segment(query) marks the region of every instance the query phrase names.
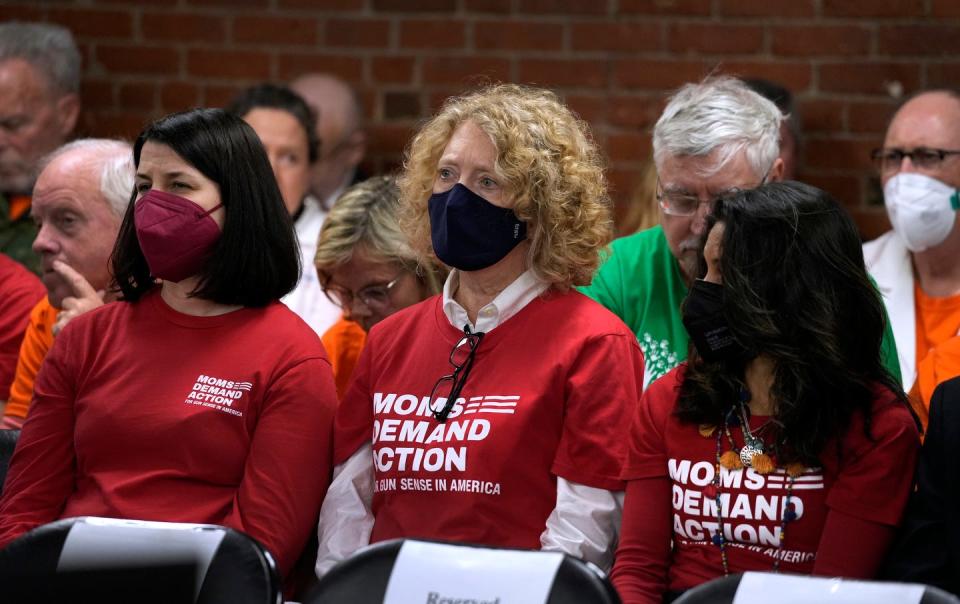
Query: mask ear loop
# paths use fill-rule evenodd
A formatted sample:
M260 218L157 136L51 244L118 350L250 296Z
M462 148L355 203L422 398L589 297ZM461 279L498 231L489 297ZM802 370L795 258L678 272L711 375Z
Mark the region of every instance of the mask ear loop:
M223 202L221 202L209 210L202 213L200 216L201 217L209 216L211 214L215 211L224 206Z

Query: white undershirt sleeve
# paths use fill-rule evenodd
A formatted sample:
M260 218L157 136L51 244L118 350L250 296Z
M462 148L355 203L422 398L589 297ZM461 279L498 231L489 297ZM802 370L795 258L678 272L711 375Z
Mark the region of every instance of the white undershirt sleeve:
M624 491L614 492L570 482L558 476L556 507L547 519L546 529L541 536L542 550L563 552L593 563L607 573L610 569L617 544L624 499Z
M318 577L322 577L335 564L368 544L374 520L371 509L374 477L372 447L368 442L362 446L348 459L334 469L333 478L321 508L318 526L319 549L315 569Z

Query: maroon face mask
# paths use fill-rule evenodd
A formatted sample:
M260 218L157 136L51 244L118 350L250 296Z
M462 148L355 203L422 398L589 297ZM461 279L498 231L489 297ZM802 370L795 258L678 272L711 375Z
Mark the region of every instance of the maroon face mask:
M151 189L135 202L134 219L137 237L152 276L171 282L178 282L199 273L208 259L221 234L220 228L210 216L212 212L221 207L222 203L207 211L189 199L173 194Z

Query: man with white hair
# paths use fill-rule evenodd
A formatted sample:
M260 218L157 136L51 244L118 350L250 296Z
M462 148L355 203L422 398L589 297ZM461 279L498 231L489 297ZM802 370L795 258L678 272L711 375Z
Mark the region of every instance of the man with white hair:
M4 414L3 427L18 427L26 417L37 372L57 333L73 318L113 299L115 293L110 290L109 260L123 216L131 199L134 186L134 171L131 145L121 141L102 139L81 139L61 147L46 159L33 191L33 217L38 229L32 248L42 259L42 280L48 295L34 307L21 347L16 372Z
M52 24L9 22L0 24L0 250L39 273L39 260L31 251L30 246L36 231L29 217L31 201L29 195L38 173L40 159L66 141L74 129L80 110L79 90L81 58L71 34L66 28Z
M780 126L783 116L775 104L750 89L742 81L728 77L710 77L699 83L685 85L672 96L654 128L653 149L658 178L657 197L661 211L661 225L614 241L611 245L611 254L595 275L592 284L582 291L615 313L634 331L645 354L645 387L684 360L687 356L688 336L681 319L680 307L692 282L698 275L698 255L706 230L706 218L717 198L734 190L753 187L782 178L783 162L778 156Z

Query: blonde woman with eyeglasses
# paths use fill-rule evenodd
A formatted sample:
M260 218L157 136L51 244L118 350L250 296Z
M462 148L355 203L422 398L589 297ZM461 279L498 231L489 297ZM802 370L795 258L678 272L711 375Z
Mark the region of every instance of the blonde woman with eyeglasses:
M321 229L314 262L324 293L330 301L344 310L342 318L323 334L322 340L332 363L338 395L343 396L370 328L391 314L440 292L446 272L439 264L429 261L419 262L397 222L399 190L393 177L380 176L372 178L352 186L335 202Z

